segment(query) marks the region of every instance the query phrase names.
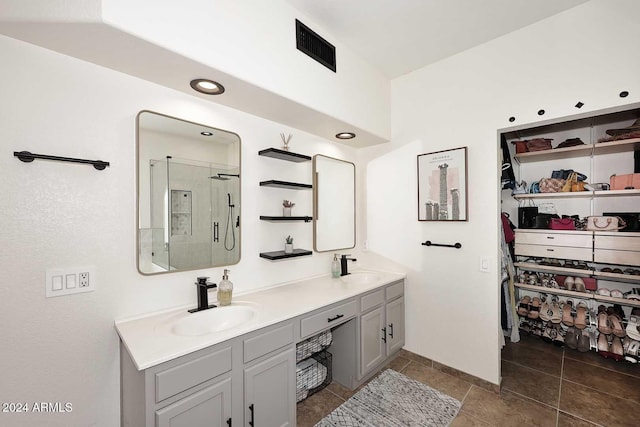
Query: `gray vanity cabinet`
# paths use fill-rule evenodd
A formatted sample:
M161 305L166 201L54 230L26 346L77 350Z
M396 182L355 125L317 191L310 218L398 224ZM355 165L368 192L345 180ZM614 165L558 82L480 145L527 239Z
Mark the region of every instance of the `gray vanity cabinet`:
M400 281L362 296L360 300L362 314L360 320L360 365L359 378L365 377L377 368L392 355L401 349L404 344L404 282Z
M245 425L257 427L264 426L288 426L292 427L296 425L295 397L295 352L293 348L276 355L245 369L244 374Z
M230 425L231 415L231 378L226 378L218 383L210 386L162 409L156 411L156 427L226 427Z

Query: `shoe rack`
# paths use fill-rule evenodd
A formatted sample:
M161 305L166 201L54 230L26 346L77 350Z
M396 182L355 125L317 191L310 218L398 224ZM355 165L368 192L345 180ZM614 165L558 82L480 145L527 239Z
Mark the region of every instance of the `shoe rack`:
M546 341L583 351L594 350L605 356L620 360L624 358L628 349L637 347L626 334L613 334L602 322L609 322L609 315L599 317L599 310L617 310L610 318L617 322L618 315L623 329L639 322L638 317L631 316L633 310L640 310L640 300L633 298L640 289L640 232L597 232L577 230L517 229L514 249L517 274L516 288L521 331L538 335ZM531 183L550 176L553 170L570 169L587 175L586 183L609 183L609 175L633 173L634 151L640 149L640 138L600 142L606 135L606 129L626 127L640 116L640 106L635 105L630 108L590 115L582 115L566 121L547 122L525 128L508 131L503 134L512 150L512 141L538 138L553 138L553 147L568 138L579 138L585 143L577 146L516 154L512 151L513 167L517 182L527 189ZM510 194L510 190L503 190L502 205L511 218L517 218L517 206L535 205L546 212L578 217L599 216L606 212L640 212L640 189L620 190L589 190L574 192ZM578 315L584 315L585 321L584 327L579 328L572 324ZM640 355L629 356L629 361L636 362ZM566 315L558 318L558 309Z

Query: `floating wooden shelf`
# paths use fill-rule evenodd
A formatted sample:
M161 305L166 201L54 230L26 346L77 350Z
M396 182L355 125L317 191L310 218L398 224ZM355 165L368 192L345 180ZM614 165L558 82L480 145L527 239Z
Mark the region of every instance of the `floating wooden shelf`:
M312 184L307 184L297 183L284 181L274 180L264 181L260 182L260 186L274 187L278 188L293 189L312 189Z
M285 222L300 221L309 222L313 220L314 219L310 216L266 216L262 215L261 214L260 219L265 221L280 222Z
M301 162L310 161L312 157L301 154L273 148L270 148L259 151L258 155L274 158L281 160L289 161L298 163Z
M286 253L282 250L283 251L266 252L260 253L260 257L271 260L277 260L295 257L306 256L312 255L312 251L308 250L300 249L294 249L292 253Z

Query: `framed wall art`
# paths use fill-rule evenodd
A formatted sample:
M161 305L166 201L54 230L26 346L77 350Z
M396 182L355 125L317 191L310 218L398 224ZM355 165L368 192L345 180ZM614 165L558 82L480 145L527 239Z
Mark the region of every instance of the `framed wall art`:
M467 146L453 149L417 155L418 181L418 221L468 221L467 172Z

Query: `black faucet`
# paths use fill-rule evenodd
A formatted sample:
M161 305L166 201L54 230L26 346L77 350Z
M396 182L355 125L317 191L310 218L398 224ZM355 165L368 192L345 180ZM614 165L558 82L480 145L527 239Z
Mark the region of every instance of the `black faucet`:
M341 257L341 276L345 276L351 273L348 273L348 266L347 261L357 261L357 259L353 258L346 258L351 255L349 254L343 254Z
M198 308L187 310L192 313L216 307L216 305L209 305L208 300L208 290L218 286L214 283L209 282L206 280L210 277L198 277L195 283L197 287Z

